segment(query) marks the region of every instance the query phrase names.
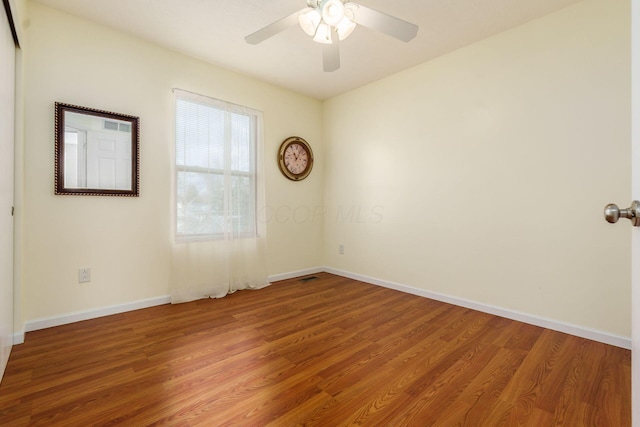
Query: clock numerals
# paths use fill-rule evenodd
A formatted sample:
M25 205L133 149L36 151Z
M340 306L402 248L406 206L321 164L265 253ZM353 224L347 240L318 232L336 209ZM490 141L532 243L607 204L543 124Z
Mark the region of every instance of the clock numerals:
M306 168L308 163L307 159L308 159L307 151L300 144L294 143L286 147L285 154L285 164L290 172L293 174L300 174L304 172Z

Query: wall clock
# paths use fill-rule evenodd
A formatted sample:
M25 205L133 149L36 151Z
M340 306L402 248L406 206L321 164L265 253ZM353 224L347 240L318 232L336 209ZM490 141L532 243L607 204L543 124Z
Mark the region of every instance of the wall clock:
M313 166L313 153L309 144L304 139L294 136L284 140L280 147L279 154L279 167L284 176L293 181L298 181L306 178L310 173Z

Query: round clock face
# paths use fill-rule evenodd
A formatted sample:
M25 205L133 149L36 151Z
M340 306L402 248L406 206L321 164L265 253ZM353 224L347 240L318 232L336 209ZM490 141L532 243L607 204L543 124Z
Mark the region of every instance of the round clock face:
M289 137L281 145L279 153L279 163L280 169L285 176L290 179L296 181L301 180L307 177L311 171L313 164L313 154L310 146L304 139L297 137Z

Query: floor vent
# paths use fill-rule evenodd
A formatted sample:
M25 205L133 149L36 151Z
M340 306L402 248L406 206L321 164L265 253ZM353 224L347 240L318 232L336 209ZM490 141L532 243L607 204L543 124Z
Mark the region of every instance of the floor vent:
M315 276L310 276L297 280L300 282L301 282L305 283L310 281L319 279L319 277Z

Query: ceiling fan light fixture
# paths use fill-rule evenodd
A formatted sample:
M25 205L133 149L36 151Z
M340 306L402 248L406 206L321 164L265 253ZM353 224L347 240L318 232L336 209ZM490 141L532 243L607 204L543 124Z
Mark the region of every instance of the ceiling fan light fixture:
M318 10L313 8L309 8L303 11L299 16L299 23L304 32L310 36L315 36L317 28L321 20L321 16Z
M322 7L322 18L324 22L330 26L337 26L344 17L345 15L345 7L341 0L327 0Z
M355 15L358 8L358 4L351 2L347 2L344 6L344 15L353 21L355 20Z
M316 42L326 44L331 44L332 42L331 34L332 28L328 24L323 22L319 24L313 39Z
M343 40L347 38L353 31L356 27L356 24L351 20L345 16L336 27L336 30L338 34L339 40Z

